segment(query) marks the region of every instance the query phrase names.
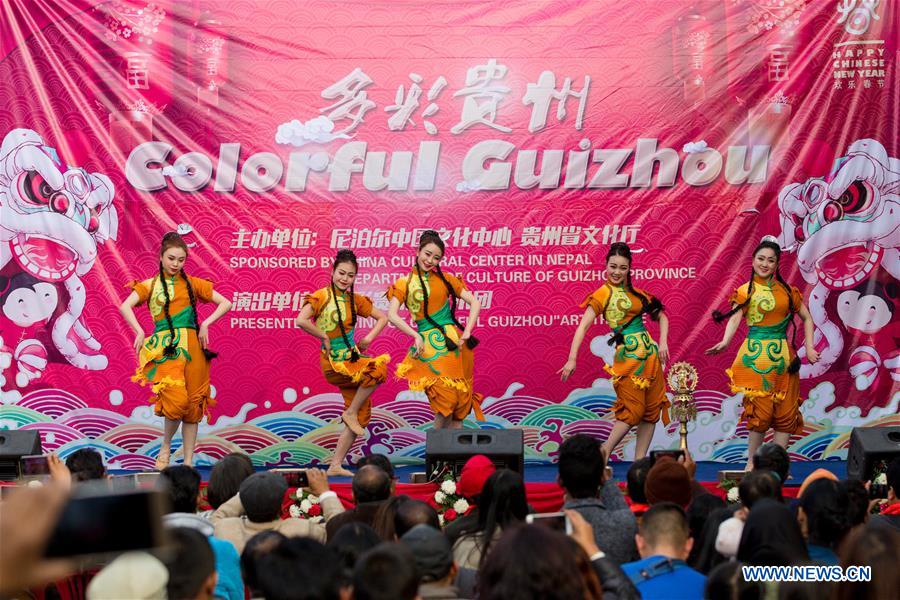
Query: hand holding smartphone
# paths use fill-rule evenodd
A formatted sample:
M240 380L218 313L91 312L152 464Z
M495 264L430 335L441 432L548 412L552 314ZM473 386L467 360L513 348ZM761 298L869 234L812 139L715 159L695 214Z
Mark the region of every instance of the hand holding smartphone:
M283 477L290 487L300 488L309 487L309 481L306 469L292 468L277 468L270 471Z
M536 524L548 527L552 529L568 535L572 535L572 525L566 513L562 512L557 512L553 513L544 513L528 514L526 517L526 523L531 524Z
M650 452L651 465L655 465L658 459L662 457L669 457L677 462L684 457L684 451L679 449L677 450L654 450Z

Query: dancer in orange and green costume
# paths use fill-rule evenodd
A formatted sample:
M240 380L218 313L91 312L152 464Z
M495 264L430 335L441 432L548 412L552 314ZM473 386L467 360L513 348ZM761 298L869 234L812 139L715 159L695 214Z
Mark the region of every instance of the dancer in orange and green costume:
M637 427L635 453L635 460L643 458L648 451L656 425L661 417L666 426L669 422L669 402L666 395L662 364L668 361L668 321L660 301L651 295L631 285L631 250L625 243L613 243L606 256L607 283L587 297L581 305L586 310L573 337L567 362L558 372L564 382L575 370L578 351L588 331L598 316L602 315L614 332L609 342L616 347L613 364L604 367L611 377L617 400L613 406L616 421L607 440L602 447L608 457L632 427ZM660 344L656 344L645 327L643 317L646 313L660 324Z
M164 438L156 462L156 468L161 470L169 464L171 442L180 424L182 428L184 465L192 465L198 425L214 403L210 395L210 359L216 355L209 348L209 326L230 310L232 304L213 289L213 282L186 275L184 265L188 255L188 247L179 234L169 231L162 239L158 274L143 281L134 281L129 284L133 290L120 307L120 312L135 334L134 349L138 356L138 370L131 380L152 386L156 414L165 418ZM155 323L154 333L147 339L133 311L133 307L146 302ZM197 300L214 303L217 307L205 321L199 322Z
M749 331L730 369L726 371L730 379L732 392L743 394L743 413L741 418L746 424L749 434L747 471L752 468L752 458L769 428L774 429L774 441L786 449L791 434L802 431L803 420L800 410L799 371L800 361L792 345L795 336L794 317L799 314L804 324L806 358L811 364L819 361L813 338L814 329L812 319L797 288L787 284L779 273L780 246L774 236L765 236L754 251L751 278L730 296L731 310L725 313L715 311L712 316L717 323L728 319L723 339L719 343L707 350L705 354L718 354L727 348L739 327L742 317L746 318Z
M358 270L357 258L351 250L340 250L334 261L330 285L308 295L297 319L297 325L321 341L320 365L327 381L340 389L345 407L342 417L345 427L340 436L327 474L333 476L353 476L352 472L342 467L342 462L353 443L359 435L363 435L371 417L371 395L377 387L386 380L389 357L386 353L375 358L362 355L387 324L388 320L384 313L373 307L370 299L354 292L354 283ZM373 317L376 321L371 331L357 343L354 336L358 316Z
M463 419L474 410L477 420L485 420L480 407L482 395L473 392L474 349L478 342L471 334L480 312L480 303L461 279L442 272L439 265L445 253L445 245L436 231L428 230L421 235L414 269L411 274L394 282L386 294L390 301L389 319L396 327L414 338L414 345L397 369L397 376L407 380L410 390L424 391L435 414L434 428L461 428ZM469 319L464 327L455 316L457 299L461 299L470 305ZM404 303L416 322L416 331L399 316L399 306Z

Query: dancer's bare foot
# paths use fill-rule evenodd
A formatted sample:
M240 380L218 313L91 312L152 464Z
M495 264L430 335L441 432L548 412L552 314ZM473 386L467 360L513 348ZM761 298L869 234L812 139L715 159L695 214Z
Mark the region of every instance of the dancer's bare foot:
M364 435L365 431L363 427L360 424L357 419L357 415L346 411L342 413L341 418L344 423L352 432L358 436Z
M353 477L354 473L340 466L330 466L326 472L327 477Z
M155 462L155 469L159 471L163 470L169 465L170 459L170 448L166 446L161 446L158 456Z

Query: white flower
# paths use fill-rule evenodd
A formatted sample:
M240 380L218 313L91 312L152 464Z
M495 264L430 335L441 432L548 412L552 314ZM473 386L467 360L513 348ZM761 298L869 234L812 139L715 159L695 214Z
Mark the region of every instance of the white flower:
M875 478L874 483L880 485L886 485L887 483L886 473L881 473Z
M312 504L319 504L320 502L319 498L316 496L311 495L307 498L311 503Z
M727 494L727 498L728 502L735 503L739 502L740 500L739 492L739 488L736 486L728 490Z
M296 504L292 504L289 509L289 513L291 517L295 518L299 518L303 515L300 509Z
M301 501L300 506L300 510L304 512L305 513L309 511L312 505L312 503L307 499L305 499Z
M456 485L454 481L450 480L445 480L441 485L441 490L446 494L451 495L456 493Z
M441 504L441 505L446 501L446 497L444 493L441 491L437 491L434 496L434 499L437 504Z
M461 515L465 513L469 508L469 503L463 498L461 498L453 504L453 508L457 513Z

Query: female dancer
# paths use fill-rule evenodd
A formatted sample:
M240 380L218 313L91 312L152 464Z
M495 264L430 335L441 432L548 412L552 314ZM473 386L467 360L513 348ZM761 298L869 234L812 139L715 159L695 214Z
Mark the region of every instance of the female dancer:
M177 232L167 232L162 239L158 274L143 281L132 281L129 285L133 290L120 307L120 312L135 334L133 347L138 354L138 369L132 380L144 385L151 383L156 414L165 418L164 438L155 465L160 471L169 464L171 441L181 423L182 428L184 465L192 465L199 422L215 403L210 397L210 360L217 355L209 349L209 326L230 310L231 303L213 289L213 282L185 275L184 265L188 255L188 246ZM146 301L155 323L154 333L147 339L132 309ZM217 305L213 313L198 326L197 299Z
M482 395L473 392L473 350L479 341L471 335L480 311L480 304L461 279L442 272L439 264L445 253L445 245L436 231L428 230L421 235L414 269L411 274L394 282L386 294L390 300L389 319L397 328L413 337L414 345L397 369L396 376L406 379L411 390L424 391L435 414L434 428L461 428L463 420L473 409L478 420L484 420L480 407ZM458 298L470 305L469 317L464 328L454 314ZM416 331L399 316L399 307L403 302L416 320Z
M749 431L748 461L746 471L752 469L752 458L769 428L774 428L774 442L786 448L791 434L802 430L803 422L799 409L801 402L799 396L799 372L800 362L793 347L795 332L794 317L798 312L804 324L806 357L811 364L818 361L818 354L814 347L812 318L803 302L799 290L785 282L779 272L780 247L775 236L764 236L754 251L750 280L735 290L730 299L733 308L724 314L716 310L712 315L716 323L728 319L723 339L705 352L709 355L718 354L727 348L739 327L742 316L746 317L749 331L730 369L725 372L729 375L732 393L742 393L744 410L741 418ZM792 328L790 336L786 333L790 324Z
M357 258L351 250L339 250L334 261L329 286L308 295L296 321L298 326L321 341L320 365L327 381L339 388L344 398L345 409L341 417L345 427L340 436L327 474L333 476L353 476L352 472L342 467L342 461L358 435L363 435L371 416L371 395L378 385L385 381L390 357L386 354L373 358L362 355L387 324L387 317L379 310L374 308L370 299L354 292L354 282L358 269ZM372 317L377 321L372 330L356 344L354 336L357 316Z
M579 348L586 334L598 315L602 315L613 330L609 344L616 347L613 364L603 366L611 376L617 399L613 407L616 421L603 448L606 456L610 456L620 441L632 427L637 426L635 460L643 458L649 448L655 427L661 416L665 426L669 423L668 402L661 364L668 362L668 320L658 299L643 291L633 287L631 280L632 255L629 246L620 242L611 245L606 257L607 282L579 305L586 310L572 340L568 360L558 372L564 382L574 372ZM643 320L644 313L659 321L660 343L656 344L646 330Z

